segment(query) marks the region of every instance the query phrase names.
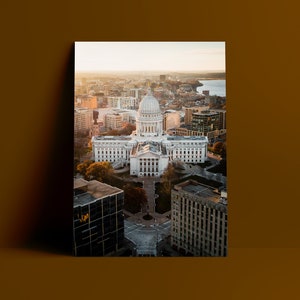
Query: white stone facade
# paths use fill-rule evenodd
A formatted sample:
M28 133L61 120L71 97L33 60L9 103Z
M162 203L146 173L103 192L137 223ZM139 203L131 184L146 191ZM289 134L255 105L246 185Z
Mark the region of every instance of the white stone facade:
M118 167L130 164L130 174L137 176L160 176L167 167L169 162L175 160L179 160L188 163L204 163L207 157L207 137L203 136L196 137L170 136L166 135L163 130L163 117L157 99L153 97L150 90L147 95L141 101L137 115L136 124L136 130L129 136L116 136L92 137L93 152L95 161L108 161L112 163L114 167Z

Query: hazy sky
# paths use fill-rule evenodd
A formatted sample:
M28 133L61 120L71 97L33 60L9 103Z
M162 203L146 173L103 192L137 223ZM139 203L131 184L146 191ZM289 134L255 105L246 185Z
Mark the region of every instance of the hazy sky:
M225 42L75 42L75 71L136 71L140 70L151 71L157 70L174 71L189 71L218 70L225 71Z

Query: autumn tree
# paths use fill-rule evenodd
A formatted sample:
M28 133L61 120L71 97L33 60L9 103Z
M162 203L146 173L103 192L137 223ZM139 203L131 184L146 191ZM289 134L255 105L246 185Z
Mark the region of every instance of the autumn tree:
M97 180L101 182L109 183L111 177L113 173L113 169L111 163L106 161L102 161L104 162L95 162L89 165L87 169L86 170L86 178L89 180Z
M116 129L112 129L108 131L107 131L106 135L113 136L126 135L130 135L136 128L137 127L133 124L129 123L125 123L123 127L122 128L118 130Z
M166 195L171 193L171 190L172 186L171 182L177 179L178 179L178 175L176 174L175 167L171 164L170 163L164 172L161 179L162 187L162 192L166 194Z
M130 123L126 123L123 127L119 132L120 135L130 135L136 128L136 126L135 125Z
M127 184L123 187L124 193L124 208L132 213L136 213L140 211L143 206L147 204L147 198L145 190L143 188L137 187L131 184Z
M94 161L90 160L86 160L83 162L78 164L76 169L77 169L78 172L86 179L88 179L87 175L86 177L87 169L88 169L90 165L94 163Z
M227 156L226 155L226 144L222 142L217 142L213 145L213 149L214 153L220 154L223 157Z

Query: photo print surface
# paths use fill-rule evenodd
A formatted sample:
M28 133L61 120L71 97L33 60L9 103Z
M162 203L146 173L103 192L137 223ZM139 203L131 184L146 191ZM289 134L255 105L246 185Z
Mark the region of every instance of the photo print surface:
M75 42L74 124L73 251L74 256L125 257L162 257L209 256L222 257L227 256L227 194L226 139L226 91L225 42Z

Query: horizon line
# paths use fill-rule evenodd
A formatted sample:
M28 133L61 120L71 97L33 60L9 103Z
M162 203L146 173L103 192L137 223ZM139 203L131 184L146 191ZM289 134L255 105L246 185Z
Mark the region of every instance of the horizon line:
M160 69L154 70L146 70L148 69L142 70L144 69L138 70L131 70L127 69L129 70L75 70L75 73L86 72L92 73L109 72L167 72L171 73L178 72L187 72L191 73L200 72L226 72L226 70L215 69L209 70L158 70Z

